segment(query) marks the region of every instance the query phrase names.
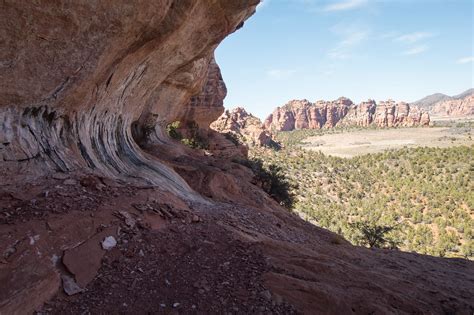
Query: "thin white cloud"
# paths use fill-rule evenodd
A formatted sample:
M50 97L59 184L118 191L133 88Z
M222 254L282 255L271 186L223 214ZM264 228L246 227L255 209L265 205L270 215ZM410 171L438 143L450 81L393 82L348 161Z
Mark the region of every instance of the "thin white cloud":
M394 38L399 36L399 32L391 31L389 32L387 32L379 35L377 38L381 40L390 39L394 39Z
M364 41L368 37L368 33L365 31L359 31L361 30L347 33L346 37L340 42L340 45L345 47L349 46L353 46L358 44Z
M350 51L342 49L343 48L335 48L331 50L327 53L327 54L329 58L339 60L345 60L350 58Z
M348 27L342 27L340 25L333 27L332 31L342 36L342 38L337 45L328 51L328 57L332 59L342 60L351 58L351 54L354 48L363 42L367 40L369 32L365 30L358 29L354 26Z
M340 1L336 3L330 4L324 7L323 11L330 12L337 11L341 11L355 9L365 5L368 3L368 0L343 0L345 1Z
M428 49L428 46L424 45L419 45L421 46L417 46L403 52L402 55L409 56L413 55L417 55L424 52Z
M428 32L414 32L412 33L404 34L395 38L395 41L406 43L410 44L418 42L425 39L430 38L436 36L432 33Z
M457 64L464 64L474 62L474 56L471 56L467 57L461 58L456 61Z
M267 76L271 79L277 80L286 79L290 77L295 73L296 73L296 70L288 69L271 69L266 72Z

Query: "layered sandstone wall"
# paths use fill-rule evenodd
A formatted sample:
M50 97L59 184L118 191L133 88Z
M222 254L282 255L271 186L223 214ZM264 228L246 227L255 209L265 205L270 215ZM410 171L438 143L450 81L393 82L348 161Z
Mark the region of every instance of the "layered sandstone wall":
M199 0L176 0L99 2L39 1L20 1L3 1L0 5L0 31L3 44L0 48L0 172L5 178L12 173L20 173L30 177L57 170L66 172L81 169L112 177L142 180L168 188L178 194L190 193L189 186L173 171L138 147L137 141L168 141L161 129L173 120L195 121L204 129L223 112L222 100L225 95L225 87L213 57L213 51L221 40L239 27L255 10L258 0L215 1Z
M250 114L242 107L239 107L232 110L226 110L216 121L211 124L211 128L222 133L231 133L248 145L265 146L272 146L276 144L272 138L272 135L266 130L264 128L260 119Z
M283 131L288 131L296 129L312 129L331 128L342 125L349 126L362 126L366 127L373 125L380 127L409 126L425 126L429 124L430 118L428 113L408 104L404 102L397 103L391 100L385 101L378 104L375 101L371 100L357 104L346 98L339 98L338 100L332 101L319 101L312 103L306 100L294 100L289 102L285 105L274 110L265 121L264 125L268 130Z
M443 101L436 104L431 110L432 116L438 116L459 117L474 116L474 94L472 94L460 99L455 99Z

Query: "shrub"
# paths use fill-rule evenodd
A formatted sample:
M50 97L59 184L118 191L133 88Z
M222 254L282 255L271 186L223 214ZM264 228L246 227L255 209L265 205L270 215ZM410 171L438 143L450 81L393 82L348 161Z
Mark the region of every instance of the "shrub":
M193 149L207 149L208 147L208 143L203 138L198 136L199 137L185 138L181 139L181 143Z
M356 236L356 240L359 245L367 246L371 248L385 248L396 249L398 245L395 241L387 237L387 234L395 229L396 226L385 226L370 222L362 222L349 223L350 227L355 230L360 234Z
M225 138L230 141L236 146L241 145L242 143L237 134L232 132L227 132L225 133L224 134Z
M166 130L169 136L174 139L181 141L181 143L191 148L196 149L208 149L208 142L200 134L198 125L194 122L187 124L185 129L186 137L184 137L182 133L178 130L181 126L181 121L176 121L167 125Z
M168 135L172 138L177 140L181 140L183 138L182 134L178 131L178 129L180 126L180 121L176 121L167 125L166 130Z
M274 164L265 165L261 159L248 159L236 161L251 169L255 176L256 181L261 183L262 189L281 205L289 209L293 207L295 196L291 189L297 189L296 185L290 183L285 176L281 167Z

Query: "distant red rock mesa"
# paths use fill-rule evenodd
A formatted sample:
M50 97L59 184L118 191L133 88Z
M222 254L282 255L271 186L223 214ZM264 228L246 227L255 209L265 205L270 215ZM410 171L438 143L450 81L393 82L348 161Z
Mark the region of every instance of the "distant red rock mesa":
M474 94L470 94L463 98L457 99L452 99L444 101L439 102L432 107L431 114L434 116L462 117L470 116L474 116Z
M311 129L332 128L336 126L360 126L367 127L371 125L375 125L379 127L414 126L428 126L430 122L430 117L428 112L404 102L396 102L392 100L384 101L377 103L373 100L366 101L359 104L355 104L348 98L342 97L334 101L319 101L312 103L307 100L293 100L281 107L276 108L267 118L264 123L266 129L274 131L289 131L297 129Z

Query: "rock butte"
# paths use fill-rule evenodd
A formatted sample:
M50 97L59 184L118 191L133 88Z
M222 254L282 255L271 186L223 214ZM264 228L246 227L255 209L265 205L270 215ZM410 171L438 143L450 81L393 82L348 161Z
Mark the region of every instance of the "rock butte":
M223 133L230 132L234 134L243 142L251 146L253 145L262 146L279 146L272 138L271 133L264 128L260 119L250 114L241 106L230 111L226 110L216 121L211 124L211 128Z
M212 53L224 37L238 29L255 10L258 0L209 1L167 0L127 2L32 1L20 0L0 2L0 29L2 44L0 48L0 202L1 206L0 233L0 314L27 313L42 309L46 312L145 313L175 305L177 312L187 312L195 308L204 313L240 312L245 313L390 313L447 313L470 314L474 312L474 265L467 260L438 258L402 252L354 247L337 235L309 224L282 208L253 183L253 175L249 169L232 161L232 156L246 154L237 148L231 155L225 153L233 144L222 135L209 129L209 124L223 113L222 100L227 92ZM207 138L212 148L209 152L189 149L166 135L163 127L176 120L198 126L201 136ZM345 112L339 103L327 107L334 114L325 120L332 125ZM100 248L102 240L111 236L117 239L117 246L107 252ZM61 278L70 292L82 292L68 297L62 295ZM88 290L79 290L73 281ZM314 123L303 119L297 124Z
M429 126L430 118L428 113L416 107L404 102L395 103L393 100L383 101L378 104L372 100L365 101L357 105L347 98L342 97L334 101L319 101L312 103L306 100L294 100L281 107L276 108L264 122L265 128L277 131L288 131L296 129L312 129L331 128L342 125L365 126L375 125L379 127L410 126Z

